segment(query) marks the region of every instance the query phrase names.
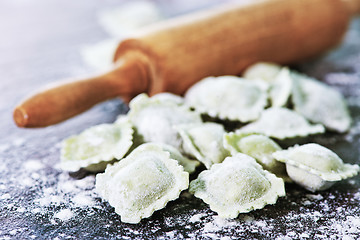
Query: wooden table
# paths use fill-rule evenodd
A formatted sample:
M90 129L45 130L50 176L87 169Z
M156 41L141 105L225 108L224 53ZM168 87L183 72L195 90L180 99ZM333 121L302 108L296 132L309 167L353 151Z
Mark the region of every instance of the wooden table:
M274 239L278 238L293 239L336 239L346 236L355 239L360 235L360 186L359 177L337 184L328 191L313 194L291 184L286 186L288 196L280 199L275 205L240 216L235 220L221 220L200 200L195 198L186 192L177 200L168 204L166 208L157 212L149 219L143 220L140 224L134 225L121 223L120 218L108 204L100 199L94 190L94 175L82 173L71 175L58 169L60 141L89 127L100 123L113 122L118 114L126 111L127 107L118 99L104 103L77 117L55 126L41 129L18 129L12 121L12 109L22 99L31 92L48 83L65 78L90 75L96 71L84 63L79 53L79 49L82 45L95 43L108 37L98 23L96 15L100 10L120 6L124 1L108 0L104 1L86 0L68 1L22 0L2 0L0 4L0 125L0 239L161 239L178 238L207 239L224 237L222 239ZM360 18L354 20L341 46L327 55L314 60L294 66L301 71L329 83L342 92L348 100L354 121L353 127L349 133L342 135L331 133L312 139L330 148L340 155L346 162L360 164ZM187 5L185 1L174 1L156 0L156 5L169 17L208 4L221 1L200 1L197 6Z

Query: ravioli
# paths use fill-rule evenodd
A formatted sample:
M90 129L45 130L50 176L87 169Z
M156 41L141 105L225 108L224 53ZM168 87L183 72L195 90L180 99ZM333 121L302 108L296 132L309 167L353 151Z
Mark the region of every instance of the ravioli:
M224 147L230 151L232 155L236 155L238 153L243 153L252 157L265 169L279 177L283 178L284 180L288 181L289 179L286 173L285 164L277 161L273 158L272 153L277 151L282 150L278 144L268 137L260 134L247 134L235 133L231 132L224 135Z
M234 76L222 76L220 77L208 77L193 85L185 94L185 103L192 107L198 112L209 115L211 117L218 118L224 120L230 120L244 122L248 122L257 119L267 104L267 93L266 95L267 85L260 82L247 81L244 79Z
M258 120L243 127L236 131L238 133L258 133L274 138L282 140L287 138L304 137L314 134L325 133L325 128L320 124L316 124L312 125L302 116L296 112L289 109L273 107L273 108L266 109Z
M273 153L273 157L279 161L286 163L287 172L290 178L295 182L307 189L314 192L316 191L325 190L332 186L335 182L355 176L359 171L359 165L344 164L341 158L332 151L318 144L310 143L301 146L297 146L284 150Z
M296 85L293 89L292 98L295 110L312 122L323 124L328 129L342 133L348 131L351 126L351 119L345 99L339 92L327 85L309 77L298 74L293 74Z
M84 168L89 171L96 172L103 171L108 163L122 158L129 150L133 143L133 129L131 124L127 121L119 121L118 123L112 124L103 124L91 127L92 128L87 129L78 135L71 136L62 142L61 155L61 168L66 171L77 171L81 168Z
M281 70L281 66L274 63L264 62L259 62L250 66L244 71L243 76L244 78L252 80L263 80L267 82L272 83Z
M218 213L221 218L236 218L241 213L246 213L253 210L262 208L268 204L275 204L279 196L285 196L285 190L283 180L265 170L252 158L244 154L239 153L231 157L227 157L222 163L213 165L210 170L206 170L200 173L197 179L191 181L189 191L209 205L212 210Z
M107 167L105 173L96 175L96 189L102 198L108 201L110 205L115 208L115 212L119 214L122 222L133 223L139 223L141 219L150 217L154 211L164 208L169 201L177 199L182 191L188 188L189 180L189 174L183 170L176 160L170 158L170 153L164 150L156 144L146 143L137 148L125 158L121 161Z
M183 146L184 152L194 157L201 162L208 168L215 163L219 163L223 161L230 153L223 147L223 136L225 133L224 127L220 124L207 122L208 123L196 124L178 125L176 128L182 138L183 142Z
M181 143L181 139L174 127L174 125L190 123L201 123L202 121L200 116L198 113L191 111L185 106L181 106L175 101L164 101L154 98L150 98L145 94L140 94L130 102L130 110L128 114L129 120L133 123L139 135L143 136L145 142L159 142L168 144L180 149Z

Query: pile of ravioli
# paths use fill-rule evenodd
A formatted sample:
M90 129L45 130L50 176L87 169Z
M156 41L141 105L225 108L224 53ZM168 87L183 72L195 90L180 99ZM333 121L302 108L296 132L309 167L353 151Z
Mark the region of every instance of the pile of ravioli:
M269 63L257 63L246 70L242 78L234 76L211 77L206 78L192 86L183 98L166 92L149 97L145 94L140 94L129 103L130 109L126 115L121 115L115 123L94 126L77 135L63 141L61 152L61 168L67 171L77 171L82 168L92 172L103 172L96 175L96 189L100 196L113 206L123 222L138 223L141 219L150 217L154 211L164 208L168 202L177 199L182 191L187 190L208 204L210 208L223 218L236 218L239 214L262 208L268 204L275 204L279 197L285 196L284 182L294 182L313 192L327 189L338 181L355 176L359 171L359 166L345 163L332 151L315 143L297 144L285 149L280 148L285 143L299 143L310 135L321 134L328 130L343 133L349 130L352 123L345 100L340 93L321 82L281 66ZM230 122L237 127L229 130L226 126ZM193 180L189 183L189 174Z

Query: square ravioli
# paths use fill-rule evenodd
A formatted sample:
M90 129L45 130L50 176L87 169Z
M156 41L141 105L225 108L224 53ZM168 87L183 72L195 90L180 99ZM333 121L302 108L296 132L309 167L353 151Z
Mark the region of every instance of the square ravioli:
M248 122L257 119L267 104L267 84L261 83L263 82L250 81L234 76L222 76L220 77L209 77L202 80L193 85L185 94L185 103L192 107L197 111L204 114L207 114L211 117L216 117L223 120L230 120L244 122Z
M257 121L251 123L237 130L236 132L243 133L258 133L274 138L282 140L288 138L305 137L309 135L323 133L325 132L325 128L320 124L316 124L312 125L302 116L296 112L289 109L283 108L274 107L265 110Z
M78 135L72 136L66 139L62 142L61 155L61 169L68 171L77 171L81 168L84 168L89 171L96 172L103 171L108 163L122 158L129 150L133 143L133 129L131 124L128 121L124 120L113 124L103 124L91 127L92 128L87 129Z
M246 213L253 210L262 208L268 204L275 204L278 198L285 195L284 183L282 179L277 177L273 174L265 170L251 157L244 154L239 153L234 156L228 157L221 163L213 165L210 170L206 170L200 173L197 179L191 181L189 191L209 205L212 210L218 213L221 218L236 218L241 213Z
M336 90L321 82L301 74L293 74L295 88L293 88L292 99L295 110L304 116L304 117L313 122L322 124L328 129L342 133L349 130L352 122L346 102L343 96Z
M340 157L332 151L318 144L310 143L299 146L292 147L287 150L278 151L273 154L274 158L286 164L287 173L292 180L307 189L314 192L315 191L325 190L332 186L336 182L356 175L359 171L359 166L344 163Z
M187 107L180 104L175 100L169 100L169 96L164 99L168 100L163 101L164 98L155 96L150 98L145 94L140 94L130 102L130 110L128 114L129 119L136 129L138 134L142 135L145 142L159 142L168 144L180 149L181 139L174 127L176 125L190 123L201 123L202 121L200 116L197 112L190 111Z
M170 158L170 153L163 150L160 146L150 143L142 144L121 161L107 167L104 173L96 175L96 189L102 198L108 201L110 205L115 208L115 212L119 214L122 222L133 223L139 223L141 219L150 217L154 211L164 208L169 201L177 199L182 191L188 188L189 180L189 174L183 170L176 160Z

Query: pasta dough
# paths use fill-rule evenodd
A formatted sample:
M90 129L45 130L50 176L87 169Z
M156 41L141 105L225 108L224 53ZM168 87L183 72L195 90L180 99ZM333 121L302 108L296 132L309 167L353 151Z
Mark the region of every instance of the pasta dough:
M224 76L220 77L208 77L195 84L186 92L185 99L185 103L192 107L197 111L201 113L207 114L212 117L217 117L224 120L227 119L236 121L247 122L257 119L264 108L267 104L267 95L266 93L267 85L260 82L247 81L241 78L233 76Z
M300 146L296 146L287 150L279 151L273 153L274 158L282 162L286 163L287 173L292 180L310 191L316 191L328 189L330 187L337 181L354 176L359 172L359 165L344 164L342 160L332 151L317 144L311 143Z
M108 201L110 205L115 208L115 212L119 214L122 222L133 223L137 223L144 218L150 217L154 211L164 208L168 202L179 197L180 192L188 188L189 180L189 174L183 170L176 160L170 158L170 153L163 150L160 146L150 143L140 145L140 146L125 158L121 161L107 167L105 173L96 175L96 189L103 199Z
M227 218L236 218L239 213L245 213L256 209L260 209L269 204L274 204L277 200L279 196L285 196L284 181L265 170L252 158L244 154L239 153L232 157L227 157L222 163L213 165L210 170L206 170L200 173L197 179L193 180L190 184L190 190L196 197L200 198L209 205L212 210L218 213L220 217Z

